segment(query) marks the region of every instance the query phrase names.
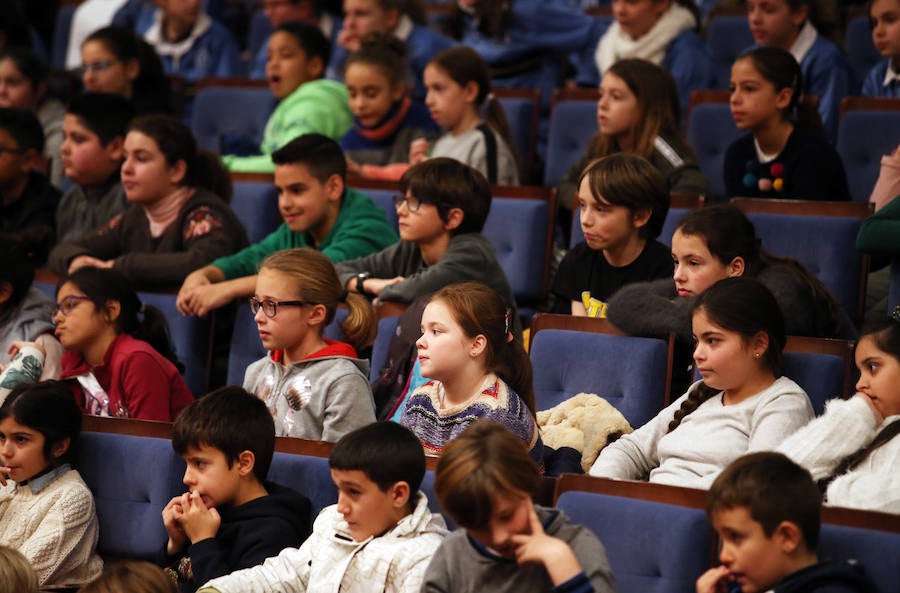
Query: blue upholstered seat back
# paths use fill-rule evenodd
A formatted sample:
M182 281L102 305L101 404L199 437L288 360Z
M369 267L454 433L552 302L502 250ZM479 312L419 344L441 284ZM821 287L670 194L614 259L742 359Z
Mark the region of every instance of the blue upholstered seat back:
M272 183L257 181L238 181L233 183L234 192L231 207L246 229L250 243L256 244L273 232L283 223L278 206L278 191Z
M200 147L225 154L233 152L230 148L235 145L258 147L262 139L264 130L275 105L275 100L267 87L207 87L199 90L194 99L191 120L191 129Z
M237 308L230 346L228 362L227 384L232 385L243 385L243 379L247 366L267 354L261 343L257 327L250 310L249 304L245 303Z
M493 198L490 211L482 233L494 244L497 258L506 275L518 304L527 303L540 297L543 286L544 265L547 246L545 241L551 213L548 202L538 200L507 198Z
M838 356L829 354L802 352L784 352L784 375L790 378L803 388L809 397L816 415L820 415L824 409L825 402L831 399L844 397L849 394L842 393L844 382L844 361Z
M584 492L570 491L560 495L557 505L576 523L583 524L594 532L605 546L619 593L694 593L696 580L709 566L712 547L712 530L703 510L636 499Z
M530 97L512 97L502 96L497 99L502 106L508 122L514 146L519 165L520 179L528 182L531 172L524 169L536 144L537 133L535 113L539 106L538 101Z
M900 132L900 112L892 111L862 110L853 110L845 113L840 119L836 148L843 162L847 177L852 200L866 202L878 177L882 156L891 154L896 147Z
M716 80L716 88L727 89L730 82L731 68L736 58L745 51L754 45L754 39L750 30L747 17L743 15L721 15L711 18L707 26L706 44L713 62Z
M84 432L82 436L77 468L94 495L100 529L98 550L102 555L153 560L168 538L161 517L162 508L175 496L186 491L182 481L185 465L181 458L174 453L170 440L117 434Z
M639 427L654 417L662 408L664 402L668 347L666 342L659 339L549 329L537 332L532 342L530 354L534 369L534 386L537 410L546 410L581 392L595 393L608 401L619 410L633 427Z
M555 186L571 167L580 160L587 150L590 140L597 132L596 101L562 101L554 106L550 116L548 142L544 178L544 186Z
M687 126L687 137L696 154L701 171L709 181L712 195L723 198L726 194L723 175L725 153L732 142L743 134L735 125L728 103L703 103L696 106L691 110Z
M824 524L821 530L818 550L820 559L841 560L857 560L863 567L866 573L875 583L881 593L895 593L900 590L900 573L898 569L900 557L900 533L893 533L871 529Z

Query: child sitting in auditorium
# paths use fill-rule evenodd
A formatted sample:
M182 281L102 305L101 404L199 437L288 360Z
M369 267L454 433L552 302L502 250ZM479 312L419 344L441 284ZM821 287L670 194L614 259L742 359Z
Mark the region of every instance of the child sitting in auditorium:
M120 274L112 270L88 267L81 269L62 281L58 287L55 317L56 335L66 351L63 356L61 378L67 379L85 414L136 418L172 422L183 407L193 400L193 396L179 373L181 367L170 343L167 324L162 312L151 306L142 304L128 281Z
M372 254L397 242L397 235L386 218L383 210L362 192L346 186L346 159L336 142L321 134L303 134L271 154L275 164L274 183L279 192L279 209L284 223L259 243L250 246L233 255L221 257L210 264L188 275L178 294L177 305L181 314L202 316L237 299L249 298L255 291L258 265L268 256L280 250L309 246L320 251L335 263Z
M215 76L221 77L238 76L241 72L239 49L231 33L225 25L213 20L204 9L204 3L200 1L170 0L157 1L159 8L154 12L152 24L143 35L159 56L166 74L181 76L189 84L194 85L200 78Z
M350 108L354 115L354 126L342 137L341 146L347 156L349 172L369 178L397 180L408 166L410 144L421 137L430 142L438 138L439 130L424 105L411 99L407 79L406 49L402 42L391 36L382 34L370 34L362 39L359 49L348 57L345 64L344 78L348 89Z
M362 593L419 593L427 565L446 533L446 526L441 516L429 510L427 497L419 489L425 473L425 458L419 441L407 430L393 422L380 422L365 426L345 435L334 447L329 457L332 478L338 490L338 503L322 510L315 521L312 535L298 548L287 549L257 567L239 571L207 583L198 593L239 593L284 590L313 593L320 591L352 591Z
M178 119L163 114L137 117L130 125L124 144L124 161L122 167L122 182L130 205L126 212L109 220L99 231L56 246L50 255L50 266L60 275L70 274L85 266L112 268L124 275L137 290L160 290L180 286L187 274L221 256L231 254L246 246L248 242L243 226L227 202L231 196L231 182L215 155L199 149L189 129Z
M42 383L21 385L12 390L0 408L0 487L0 543L16 549L24 555L36 573L41 589L77 588L100 575L104 565L96 552L99 529L92 493L72 465L79 443L82 421L82 415L68 388L59 381L47 381Z
M78 593L178 593L176 586L160 568L146 561L122 560L114 563L107 567L101 576L79 589Z
M0 361L0 403L9 390L19 384L32 382L42 379L56 379L60 373L63 348L54 335L53 315L55 307L53 302L39 290L32 286L36 267L41 258L39 253L23 238L0 234L0 261L5 262L0 268Z
M419 139L411 145L409 158L410 164L415 165L430 157L451 157L483 173L491 184L518 185L519 173L508 123L502 106L491 92L491 75L487 62L470 47L456 46L440 52L429 63L424 72L424 79L427 90L425 102L434 121L446 131L430 149L425 139Z
M672 258L675 262L673 279L627 285L614 294L609 300L608 315L611 323L632 335L663 335L673 331L683 344L691 341L691 311L698 297L718 280L735 276L752 276L768 288L775 297L784 316L788 335L848 339L855 339L856 331L851 320L822 283L797 260L773 255L763 250L752 222L736 207L730 204L717 204L690 213L680 221L672 237Z
M535 505L532 500L540 485L541 479L538 469L519 439L501 426L481 419L471 425L446 448L438 463L435 488L442 509L462 528L449 535L435 554L426 573L423 593L453 592L458 593L476 593L484 590L484 583L496 584L491 590L528 593L569 591L611 593L616 590L603 545L588 528L571 523L562 511Z
M500 424L517 436L536 462L541 463L543 447L536 422L531 362L523 347L512 335L510 311L499 294L481 283L468 282L446 286L429 301L421 317L422 335L416 343L422 376L429 380L408 397L400 423L408 428L419 438L427 454L437 455L472 422L484 418Z
M574 197L578 192L582 172L592 160L621 152L640 156L648 160L664 177L668 194L710 195L709 182L699 169L693 151L681 133L680 109L676 85L671 75L661 67L643 59L624 59L612 65L604 75L599 88L597 111L598 132L591 141L587 151L566 173L557 186L561 208L568 212L578 207Z
M116 26L108 26L96 30L88 36L81 46L81 75L85 91L118 94L131 102L137 114L171 113L170 86L158 55L153 48L130 29Z
M275 434L272 417L262 402L239 387L227 386L216 390L187 406L174 422L172 444L174 451L185 459L186 467L183 481L189 491L171 500L162 511L162 518L169 537L159 557L159 563L179 584L182 591L195 591L199 585L237 570L253 567L286 548L299 545L309 536L311 505L307 498L290 489L266 480L274 452Z
M705 572L697 581L696 593L718 593L726 590L759 593L764 591L809 593L833 591L861 593L875 591L875 587L863 574L860 566L854 562L819 561L816 551L821 525L821 504L818 490L809 473L783 455L772 452L758 452L741 457L729 465L713 483L707 497L707 513L721 541L718 557L722 564Z
M742 54L734 63L731 73L731 113L738 129L751 132L734 141L727 150L724 161L724 178L727 197L757 197L783 199L846 201L851 198L841 158L832 146L818 132L818 116L810 104L801 100L803 92L803 72L789 51L775 47L761 47Z
M400 195L395 197L401 239L399 243L370 256L340 263L337 267L341 281L348 290L366 295L380 302L417 303L401 319L400 330L391 341L390 352L396 353L388 375L382 374L374 390L378 419L389 418L400 409L409 373L416 355L415 341L419 335L421 311L424 307L424 298L453 282L479 281L498 292L509 309L513 336L521 337L521 328L512 291L489 240L481 234L491 203L491 188L482 174L454 159L442 157L428 160L407 170L400 179ZM399 394L394 386L401 386Z
M898 475L895 469L900 459L900 401L900 306L894 308L890 317L872 323L864 329L856 347L855 358L860 377L856 385L857 393L848 399L837 398L828 402L824 413L782 443L778 449L809 470L825 493L825 503L832 505L900 514L900 503Z
M900 98L900 77L898 65L900 61L900 28L897 24L900 20L900 2L896 0L873 0L869 6L869 16L872 27L872 39L876 48L884 59L876 64L869 72L862 84L861 95L872 97Z
M29 111L17 108L0 108L0 207L0 232L13 234L27 231L34 240L40 239L41 250L45 252L52 245L55 226L55 213L60 193L40 171L43 167L44 131L36 116Z
M591 475L616 479L643 480L686 487L707 488L728 463L747 452L772 449L808 422L813 416L812 406L805 392L792 380L781 375L782 353L786 341L785 322L778 303L767 288L753 278L737 277L719 281L701 295L692 310L692 325L695 344L693 355L695 366L702 378L648 423L604 448L590 470Z
M377 327L374 310L362 295L347 292L340 283L332 263L325 255L310 248L298 248L274 253L260 265L255 295L249 301L263 346L270 354L247 367L243 386L265 402L275 421L276 435L334 442L350 431L375 421L373 400L368 380L369 363L359 358L357 352L372 345ZM339 303L345 303L350 313L340 327L347 343L323 337L324 328L333 321Z
M49 92L50 67L45 58L33 50L25 47L12 46L0 51L0 107L14 107L31 111L36 115L42 126L45 140L43 154L48 163L48 177L54 186L59 187L62 175L59 150L63 140L63 132L62 128L65 106Z
M75 240L94 232L127 209L128 203L120 178L120 171L123 159L123 146L128 126L135 113L132 104L122 96L104 93L85 93L72 100L67 108L63 124L64 139L61 148L61 158L64 173L73 185L62 197L56 211L56 239L59 243Z
M320 133L336 141L340 139L352 125L352 117L349 110L346 87L341 83L322 78L330 56L330 45L321 30L314 25L300 22L289 22L278 26L269 39L266 72L270 89L279 102L266 125L259 155L247 156L226 155L222 158L229 170L239 172L271 172L274 168L271 156L274 151L300 135L312 132Z
M604 33L597 46L595 58L599 72L602 76L616 63L625 59L636 58L650 61L671 73L678 87L681 106L687 109L692 91L702 89L713 88L714 76L713 64L705 45L698 35L702 17L694 0L642 0L615 3L612 13L615 20Z
M670 198L664 179L657 169L646 159L630 154L614 154L592 162L583 170L574 204L578 209L585 240L569 250L560 264L555 278L553 292L556 298L554 312L593 317L606 317L607 301L616 290L630 283L671 277L672 262L669 248L657 241L668 211Z
M746 3L749 27L758 46L775 48L791 53L803 74L798 80L794 96L804 93L818 97L818 108L826 138L833 143L837 132L840 103L845 96L850 95L855 85L850 67L841 49L827 37L834 28L833 18L818 0L748 0ZM782 70L782 76L788 76L790 71ZM792 88L788 82L781 87Z

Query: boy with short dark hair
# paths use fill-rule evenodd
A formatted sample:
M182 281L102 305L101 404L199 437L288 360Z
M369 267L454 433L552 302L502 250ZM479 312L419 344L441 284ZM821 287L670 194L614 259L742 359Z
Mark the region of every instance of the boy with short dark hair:
M271 172L273 168L272 153L296 137L308 133L321 133L338 142L352 125L352 115L349 109L347 90L343 83L323 78L331 53L330 43L317 26L302 22L287 22L276 27L268 41L266 73L270 88L278 103L266 124L259 155L249 156L224 155L222 160L231 172Z
M338 144L322 134L306 134L296 138L272 154L275 165L274 182L279 191L279 207L284 223L259 243L248 247L233 255L220 258L187 276L178 295L177 304L182 314L203 315L236 299L252 296L256 286L257 266L267 257L277 251L300 247L311 247L321 251L334 262L368 255L396 242L397 236L380 208L366 195L345 185L346 159Z
M199 584L234 571L255 566L286 548L297 545L309 536L311 504L308 499L294 491L265 480L273 456L275 436L273 420L263 401L239 387L229 386L216 390L186 407L176 420L173 429L173 449L184 458L187 465L183 481L190 491L172 499L161 512L169 538L160 556L160 564L177 579L182 591L195 591Z
M697 581L697 593L713 593L739 590L743 593L814 593L859 593L876 591L874 585L863 576L858 565L846 562L819 562L816 552L820 528L821 496L809 472L780 453L760 452L743 456L730 464L717 478L710 488L707 500L707 512L721 540L719 556L722 565L707 571Z
M55 228L55 212L61 192L50 184L46 176L40 172L46 165L43 155L45 138L43 129L37 117L31 111L15 108L0 108L0 232L15 233L28 230L31 237L38 238L42 250L52 245Z
M73 99L67 109L63 123L64 140L60 150L64 173L74 184L62 197L56 210L57 242L73 241L94 232L127 209L128 203L120 179L120 170L123 158L123 146L128 124L135 115L133 104L120 95L101 93L85 93Z
M201 593L262 593L270 591L346 591L354 593L419 593L426 568L447 530L441 515L430 512L426 495L419 490L425 471L424 452L417 438L405 428L395 423L381 422L362 427L342 437L335 446L329 458L332 478L338 489L338 503L322 510L315 522L312 536L298 549L288 549L259 566L211 581L201 589Z

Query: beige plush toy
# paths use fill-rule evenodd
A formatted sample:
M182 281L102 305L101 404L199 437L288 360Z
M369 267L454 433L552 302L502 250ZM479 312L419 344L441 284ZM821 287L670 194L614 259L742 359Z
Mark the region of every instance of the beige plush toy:
M621 413L604 399L594 394L580 393L552 408L537 413L537 420L544 445L554 449L569 447L579 451L582 455L581 467L587 472L596 459L603 447L625 434L632 433L633 429Z

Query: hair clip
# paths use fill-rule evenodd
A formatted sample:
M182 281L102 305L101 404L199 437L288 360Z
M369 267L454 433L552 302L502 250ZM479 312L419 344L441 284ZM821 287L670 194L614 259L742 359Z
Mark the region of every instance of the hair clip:
M890 314L891 319L896 322L900 322L900 305L896 305L893 309Z
M506 309L504 317L504 321L505 325L504 334L508 334L510 330L510 323L509 316L510 318L510 313L509 309Z

